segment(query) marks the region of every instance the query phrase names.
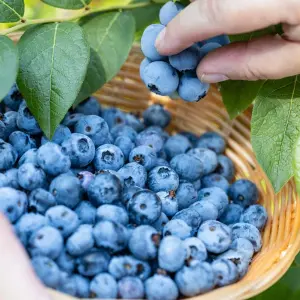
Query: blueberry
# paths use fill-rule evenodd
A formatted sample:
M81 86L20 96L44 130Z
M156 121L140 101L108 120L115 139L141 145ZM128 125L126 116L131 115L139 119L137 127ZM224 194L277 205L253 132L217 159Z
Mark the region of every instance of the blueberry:
M261 236L259 231L254 225L247 223L237 223L232 226L232 239L243 238L248 239L252 244L254 248L255 252L257 252L261 249L262 245L262 241Z
M9 137L9 142L14 148L17 152L19 156L22 156L28 150L36 148L36 143L34 139L33 139L27 134L23 132L19 131L14 131Z
M76 295L76 284L72 276L65 272L61 272L59 286L58 284L57 290L64 293L74 296Z
M254 253L254 248L252 244L248 239L244 238L236 238L232 243L230 246L230 249L237 251L244 254L247 258L251 259L253 257Z
M162 212L160 216L152 225L160 234L162 234L164 227L169 221L168 217Z
M188 207L197 201L198 194L193 184L194 183L186 182L181 182L179 185L177 190L176 193L178 203L178 207L180 211L181 210Z
M171 115L169 111L165 109L162 105L158 104L154 104L150 106L145 110L144 109L143 116L144 122L146 126L158 126L162 128L164 128L168 126L171 120Z
M122 201L126 206L128 202L136 192L143 190L143 189L137 186L129 186L124 188L122 197Z
M143 299L144 293L144 287L143 283L139 278L131 276L129 276L122 278L118 283L118 293L122 299Z
M21 157L18 162L18 164L19 168L22 164L27 163L32 163L36 165L38 164L37 159L37 153L38 149L30 149L24 153Z
M145 69L152 61L150 59L146 58L144 58L141 63L140 66L140 76L143 81L144 81L144 73Z
M229 187L228 192L229 197L234 203L239 204L243 207L245 208L256 203L258 200L259 196L259 192L256 185L251 181L246 179L240 179L236 181Z
M165 27L165 26L158 24L153 24L151 25L150 25L145 29L141 38L141 49L144 55L149 59L153 61L160 60L164 59L164 57L158 53L158 52L155 46L155 42L158 35Z
M56 205L56 201L53 195L46 190L41 188L37 188L30 193L29 198L29 205L28 210L35 213L37 212L43 214L45 213L47 209L55 205Z
M148 279L145 283L145 291L147 299L152 300L158 300L162 299L167 300L175 300L178 298L179 294L178 289L175 283L170 277L156 274Z
M31 236L33 232L39 229L47 224L47 220L46 219L43 215L32 213L27 213L23 215L22 215L15 225L16 229L16 232L19 238L25 247L27 246L28 240L30 236Z
M106 272L108 270L108 266L110 261L110 255L105 250L101 249L96 249L98 250L92 250L88 253L81 256L76 260L77 269L80 275L91 277L89 276L94 276L102 272Z
M121 199L122 191L122 186L121 182L117 176L107 173L103 173L96 176L94 180L88 187L87 191L89 199L93 204L97 207L102 204L110 204L117 201Z
M159 245L158 257L159 267L167 271L171 272L175 272L182 268L184 264L187 254L186 249L181 239L175 236L166 236L161 242L160 247Z
M188 102L197 102L199 101L206 96L210 87L211 86L207 83L202 83L196 76L191 74L185 73L180 77L178 89L178 93L180 97L184 100Z
M63 205L58 205L48 209L45 215L47 218L49 225L53 226L59 230L63 237L67 237L71 235L78 227L80 222L77 215L74 211Z
M228 260L232 262L236 265L238 271L239 277L240 278L245 277L243 276L247 273L251 260L247 256L240 252L231 249L223 253L218 257L221 259L223 259Z
M184 240L183 243L186 250L186 259L188 260L192 260L205 261L207 258L207 251L205 246L203 242L199 239L195 237L191 237Z
M82 225L80 225L72 235L67 239L66 244L66 248L68 252L69 253L73 256L77 256L82 255L86 253L94 246L94 242L93 231L92 225L86 224Z
M130 126L122 124L118 124L111 128L111 134L114 140L121 136L125 136L129 138L133 142L135 142L137 136L137 132Z
M53 288L57 288L59 284L60 280L61 273L58 267L54 261L48 257L44 256L36 256L32 258L31 262L35 272L42 282L47 286Z
M63 238L60 232L56 228L49 226L44 226L32 233L29 239L28 244L28 250L32 256L44 255L52 259L56 259L59 255L63 248Z
M103 169L99 171L98 170L95 174L97 175L102 174L110 174L115 176L120 180L122 188L124 188L124 181L123 179L118 172L113 170L107 169Z
M187 137L185 138L189 138L188 139L193 146L193 147L197 147L196 146L198 140L198 136L195 134L191 132L187 131L183 131L179 133L181 135Z
M163 166L159 166L154 168L149 172L148 181L148 185L151 190L155 192L164 191L176 191L179 185L179 178L176 172L169 167Z
M170 65L180 72L189 71L193 71L197 66L199 62L199 49L196 45L192 45L192 46L184 50L177 54L169 56L169 61Z
M176 155L186 153L190 148L191 150L192 145L188 139L185 136L178 134L175 135L170 137L166 142L164 146L164 149L166 153L168 158L171 159L176 156Z
M222 35L220 35L206 40L206 43L210 43L212 42L217 43L223 46L224 46L230 43L230 40L228 36L224 34Z
M204 171L204 175L207 175L213 172L216 168L218 164L218 158L215 152L209 149L203 148L193 148L195 149L191 149L188 153L198 159L203 165Z
M240 221L241 222L252 224L260 230L262 230L264 227L267 221L267 217L268 218L266 209L263 206L259 205L252 205L246 209L241 216Z
M181 293L185 296L194 296L203 293L207 292L213 288L215 283L215 279L213 269L208 263L205 262L193 261L190 266L185 266L175 274L175 281Z
M102 109L100 103L97 98L91 96L79 104L75 109L76 113L78 113L86 115L94 115L101 116L102 112Z
M90 202L86 201L82 201L76 206L75 210L81 223L86 224L94 224L96 219L96 209Z
M35 165L31 163L26 163L22 165L21 165L18 170L18 181L20 186L25 189L29 191L31 191L35 189L45 187L47 183L46 180L46 175L44 171L38 166Z
M67 174L62 174L57 177L51 182L49 191L50 191L55 198L57 203L58 204L62 204L67 206L71 208L73 208L78 204L81 199L82 192L81 185L79 179L74 176Z
M140 164L146 168L146 170L149 170L153 168L156 162L157 157L156 153L154 149L148 146L144 145L134 148L130 153L129 156L129 161L132 162L136 162Z
M9 183L8 179L5 174L0 173L0 188L3 187L8 187L10 186Z
M106 299L117 298L118 288L116 280L109 274L107 273L101 273L99 274L93 278L90 284L90 297L95 298L102 298Z
M212 174L204 176L202 179L202 184L203 188L217 187L223 189L226 193L228 190L230 185L226 178L221 175L216 173L212 173Z
M162 150L164 143L164 141L160 134L159 134L154 131L148 130L146 130L139 133L136 138L136 145L139 146L145 145L150 147L153 148L156 153L160 152Z
M73 133L70 137L62 143L62 151L69 156L71 161L72 167L77 167L79 168L87 166L94 158L95 154L95 148L94 144L91 139L87 136L82 134L77 133Z
M238 271L236 266L232 261L224 259L217 259L211 264L216 280L216 285L221 287L224 286L234 283L238 280L239 274L238 276Z
M81 186L84 191L87 191L87 189L90 184L94 179L95 175L88 171L82 171L77 174L77 178L79 179Z
M18 111L19 107L23 101L23 97L18 89L18 88L16 84L14 84L7 95L4 97L3 101L6 106L10 109L14 111Z
M156 162L154 166L153 167L153 168L163 166L169 167L170 165L168 161L167 161L163 158L158 157L156 160Z
M201 59L207 55L209 53L219 48L221 48L221 45L219 43L215 42L210 42L210 41L208 42L199 49L199 55Z
M127 161L129 157L130 152L132 151L135 146L135 145L129 137L125 136L121 136L117 137L114 143L114 145L121 149L122 152L124 156L124 160Z
M149 190L143 190L134 194L133 197L129 200L127 208L130 220L134 223L138 225L145 225L154 223L159 217L161 213L162 209L161 201L157 195L153 192Z
M199 160L192 156L187 154L179 154L172 158L170 162L170 164L171 168L175 170L175 171L182 179L193 182L199 178L203 175L203 166L201 162Z
M126 114L118 109L113 107L111 107L104 110L102 116L103 118L107 123L110 129L116 125L121 124L126 124Z
M14 168L8 170L4 173L5 177L4 181L7 181L7 185L5 186L11 187L15 189L19 189L20 187L18 181L18 169Z
M106 204L104 204L97 208L96 217L97 221L108 220L112 221L117 222L123 225L127 225L129 221L129 218L127 212L124 208L114 205Z
M201 217L198 213L197 211L192 208L186 208L176 213L172 219L173 220L179 219L184 221L186 224L192 228L192 235L194 235L197 231L202 221Z
M68 127L72 130L73 130L75 125L84 115L81 113L74 113L72 114L66 115L66 116L62 122L63 125Z
M144 82L150 91L156 94L164 96L172 95L178 88L179 80L178 74L176 70L171 66L167 63L162 61L154 61L148 65L145 69L143 74Z
M74 131L77 133L82 134L89 137L93 142L96 148L104 144L110 143L111 142L111 138L108 125L107 124L104 119L98 116L94 115L88 115L86 116L82 116L78 122L76 123Z
M13 167L18 157L18 154L11 144L4 142L1 138L0 140L0 171L2 171L10 169Z
M163 5L161 9L160 8L159 17L160 23L166 26L176 15L180 13L180 11L184 9L184 6L181 4L176 2L170 1L167 2L167 3Z
M160 198L162 206L162 212L166 214L166 216L171 217L173 217L178 211L178 203L175 192L173 191L168 192L164 191L162 191L157 193L157 196Z
M84 298L88 298L89 296L89 289L90 283L88 279L80 275L76 274L72 276L74 281L75 281L76 291L76 297Z
M37 152L37 161L40 167L48 174L52 176L56 176L60 174L65 173L70 169L71 163L70 158L62 152L61 147L55 143L49 142L40 147Z
M147 179L147 172L144 166L140 164L135 162L132 162L125 165L121 168L119 169L118 173L124 181L125 186L128 187L133 186L137 186L142 188L145 186Z
M158 126L153 126L155 125L151 126L150 126L144 129L144 131L149 131L158 133L163 139L165 141L169 138L169 134L160 127Z
M199 191L198 196L198 200L201 201L208 201L212 203L217 207L219 214L219 216L223 213L228 205L229 202L227 194L221 188L215 187L211 187L209 188L204 188Z
M173 219L166 224L163 229L163 236L167 236L172 235L178 237L183 240L187 238L192 236L192 233L193 229L184 221L180 219Z
M61 254L57 257L56 262L59 267L62 271L69 273L67 274L72 274L75 268L75 259L71 255L67 253L65 249L64 249L59 253Z
M218 165L215 171L215 173L217 173L221 175L226 178L229 182L233 180L235 172L235 168L233 163L231 159L224 155L219 155L218 158Z
M197 211L200 216L201 217L203 222L209 220L215 220L218 218L219 212L217 206L212 202L204 200L200 201L198 201L192 204L190 207Z
M220 154L224 152L226 145L224 138L217 133L215 132L207 132L202 135L199 138L197 145L198 148L207 148L217 153L218 154Z
M139 260L131 256L125 255L127 256L114 256L111 260L108 268L109 272L114 278L118 280L124 277L129 276L133 276L137 277L142 280L146 279L150 276L151 270L150 266L147 262Z
M126 124L130 126L138 132L142 131L144 128L145 127L141 120L139 119L139 115L137 114L131 113L127 113L125 116L125 120Z
M59 125L56 129L54 134L51 140L52 143L57 143L55 144L61 145L66 139L70 138L71 134L71 132L69 128L67 126L63 125ZM41 144L43 145L50 141L44 136L43 136L41 140Z
M106 248L113 252L117 252L122 250L126 248L128 241L128 235L126 227L119 223L108 220L102 220L96 224L93 230L93 233L95 240L97 246Z
M121 150L121 149L114 145L110 144L105 144L97 148L94 161L94 165L96 170L108 169L117 171L118 170L124 165L124 155Z
M217 221L213 220L208 220L203 223L200 227L197 236L205 245L208 251L212 253L218 254L228 250L232 240L231 235L231 229L227 226Z
M4 114L0 113L0 138L5 140L15 131L17 131L16 118L17 120L17 112L13 111L9 111Z
M148 225L141 225L134 229L129 240L129 249L133 255L137 258L141 260L149 260L154 259L157 255L157 248L159 244L160 240L160 237L157 231L152 227Z
M239 222L242 214L244 210L244 208L238 204L235 204L233 203L228 205L223 213L219 218L220 222L221 222L227 225L234 224Z

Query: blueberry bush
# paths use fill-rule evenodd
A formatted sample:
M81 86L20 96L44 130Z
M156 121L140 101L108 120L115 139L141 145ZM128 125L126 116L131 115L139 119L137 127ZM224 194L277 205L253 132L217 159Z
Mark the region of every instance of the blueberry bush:
M166 0L146 0L112 1L110 6L98 6L91 0L42 0L46 5L78 12L51 18L28 18L24 15L25 7L24 0L0 0L0 23L9 23L10 27L0 31L0 100L8 93L15 81L24 97L31 112L35 117L47 138L52 138L56 129L72 105L77 105L115 76L126 59L134 41L140 38L145 27L153 23L157 23L159 10ZM300 89L298 76L277 80L270 80L254 82L232 81L219 84L224 103L231 118L234 118L254 102L252 121L252 144L257 158L270 180L277 193L294 174L300 187L299 164L296 148L300 127L299 115L300 107ZM280 26L274 26L261 31L230 37L231 41L249 40L263 34L280 34ZM26 30L17 45L12 42L9 33ZM188 5L189 1L183 0L181 4Z

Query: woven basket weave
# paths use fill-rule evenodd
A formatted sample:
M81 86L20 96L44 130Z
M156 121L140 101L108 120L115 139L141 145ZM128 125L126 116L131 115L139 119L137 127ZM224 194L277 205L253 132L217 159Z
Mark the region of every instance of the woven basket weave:
M252 151L250 140L250 126L251 112L250 108L235 120L230 120L224 107L219 93L216 87L212 87L207 97L198 103L187 103L180 100L173 100L150 93L141 81L139 74L139 65L143 57L137 44L132 49L128 59L117 76L95 94L104 105L115 106L125 111L141 112L153 103L163 104L172 114L172 123L169 128L170 133L182 130L191 131L199 135L209 130L219 132L227 141L226 155L232 159L236 168L236 178L248 178L256 183L260 191L260 202L268 211L269 219L263 234L263 248L254 258L248 273L240 282L190 299L198 300L235 299L248 299L265 290L277 281L287 270L292 263L294 258L300 249L300 198L296 195L293 181L290 181L276 196L266 176L258 164ZM74 298L55 291L49 290L54 300L70 300ZM13 40L18 40L19 35L12 35Z

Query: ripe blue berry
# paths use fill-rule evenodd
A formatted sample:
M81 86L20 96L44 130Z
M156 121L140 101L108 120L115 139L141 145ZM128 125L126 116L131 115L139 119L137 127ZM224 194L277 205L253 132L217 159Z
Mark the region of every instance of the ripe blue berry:
M141 187L142 189L145 185L147 180L147 172L144 166L136 162L132 162L125 165L121 168L118 171L118 173L123 180L126 187L135 186Z
M218 158L218 165L215 171L215 173L217 173L221 175L226 178L229 182L233 180L235 172L235 168L233 163L231 159L224 155L219 155Z
M32 163L36 165L38 164L37 161L37 153L38 149L30 149L24 153L21 157L18 162L18 164L19 168L22 164L27 163Z
M164 128L168 126L171 120L171 115L169 111L165 109L162 105L158 104L154 104L150 106L145 110L144 109L143 116L144 122L146 126L158 126L162 128Z
M267 213L266 209L263 206L259 205L252 205L246 209L241 216L240 221L241 222L252 224L260 230L262 230L264 227L267 221Z
M108 220L112 221L117 222L123 225L127 225L129 221L129 219L127 211L123 208L115 205L108 204L104 204L97 208L96 217L97 221Z
M162 212L166 214L166 216L171 217L173 217L178 211L178 202L174 191L166 192L167 191L162 191L157 193L157 196L160 198L162 206Z
M18 181L20 186L26 190L31 191L38 188L42 188L46 186L47 185L46 176L45 172L38 166L31 163L26 163L22 165L21 165L18 170Z
M4 142L1 138L0 140L0 171L3 171L11 169L14 165L18 157L18 154L11 144Z
M46 190L41 188L37 188L30 193L29 197L28 210L35 213L38 212L42 214L44 214L48 208L52 207L52 206L56 205L56 201L53 195Z
M33 139L27 134L23 132L19 131L14 131L9 137L9 142L14 148L18 153L19 156L21 156L28 150L36 148L36 143L34 139Z
M179 154L186 153L190 148L191 150L192 145L188 139L184 136L180 134L176 134L168 138L164 146L164 149L168 158L171 159L177 155Z
M191 205L197 201L198 194L193 184L193 183L184 181L180 183L176 192L176 195L178 203L178 209L181 210L187 208Z
M226 145L224 138L217 133L215 132L207 132L202 135L199 138L197 145L198 148L207 148L217 153L218 154L220 154L224 152Z
M225 209L223 213L219 218L220 222L221 222L227 225L234 224L239 222L242 214L244 210L244 208L238 204L231 203L233 204L229 204Z
M203 242L198 238L194 237L191 237L184 240L183 243L186 250L186 259L191 260L191 259L201 261L205 261L207 258L207 251L205 246Z
M114 145L110 144L105 144L97 148L94 161L94 165L96 170L108 169L117 171L118 170L124 165L124 155L121 150L121 149Z
M122 278L118 283L118 293L122 299L143 299L144 293L144 287L143 283L139 278L131 276L129 276Z
M200 216L201 217L203 222L209 220L215 220L218 218L219 212L217 206L212 202L204 200L200 201L198 201L192 204L190 207L197 211Z
M159 17L160 23L166 26L176 15L180 13L180 11L184 9L184 6L179 3L171 1L168 1L167 3L163 5L161 9L160 8Z
M197 211L192 208L188 208L181 210L175 214L173 218L171 219L174 220L179 219L184 221L186 224L192 228L192 235L194 235L197 231L202 221L201 217L198 213Z
M176 172L169 167L163 166L159 166L154 168L149 172L148 179L148 186L153 192L165 191L169 192L170 191L176 191L179 185L179 177Z
M114 142L114 145L120 148L124 156L124 160L127 161L129 157L130 152L132 151L135 146L134 142L132 142L132 141L129 137L125 136L120 136L116 138Z
M116 281L110 274L106 273L101 273L99 274L93 278L90 284L90 295L93 299L94 298L113 299L117 297L118 289L117 283Z
M79 220L82 224L94 224L96 219L96 209L90 202L86 201L82 201L76 206L75 211L77 213Z
M237 281L238 279L238 271L236 266L232 261L224 259L217 259L211 264L216 280L216 285L222 287L220 286L225 286L233 283Z
M146 168L146 170L151 170L154 166L156 163L157 157L156 153L154 149L148 146L144 145L134 148L130 153L129 156L129 161L131 162L135 162L140 164Z
M172 235L178 237L183 240L187 238L192 236L193 228L190 226L184 221L180 219L173 219L166 224L163 229L163 236L167 236Z
M23 101L24 100L23 97L18 89L17 85L15 84L14 84L7 95L4 97L3 101L6 106L10 109L14 111L18 111L19 107Z
M97 98L91 96L82 102L76 107L75 111L78 113L86 115L94 115L101 116L102 112L101 104L100 103Z
M59 125L56 129L54 134L51 140L52 143L56 143L56 144L60 145L71 136L71 132L69 128L67 126L63 125ZM51 141L49 140L44 135L41 140L41 144L43 145Z

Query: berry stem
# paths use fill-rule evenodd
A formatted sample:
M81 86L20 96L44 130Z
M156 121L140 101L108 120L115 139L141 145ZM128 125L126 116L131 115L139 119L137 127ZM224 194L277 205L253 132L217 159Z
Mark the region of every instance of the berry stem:
M87 10L85 9L80 13L76 15L63 18L59 18L39 19L31 19L33 20L27 19L21 19L24 21L20 21L14 26L5 30L0 31L0 35L6 35L16 31L20 30L26 26L31 25L42 24L56 22L60 22L73 21L92 14L103 12L107 12L115 10L129 10L137 8L146 7L152 4L151 2L147 3L139 3L128 5L123 5L108 7L109 8L103 7L92 9L92 8Z

